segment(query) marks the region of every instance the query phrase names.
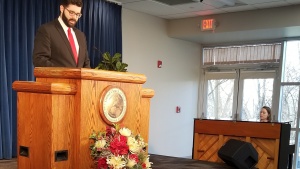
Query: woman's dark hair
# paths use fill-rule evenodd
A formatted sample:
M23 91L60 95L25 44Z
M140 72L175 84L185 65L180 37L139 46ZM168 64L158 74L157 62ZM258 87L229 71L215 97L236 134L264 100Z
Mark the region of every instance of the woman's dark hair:
M66 7L66 6L71 5L69 4L75 5L79 7L82 7L83 5L82 0L61 0L60 3L60 5L62 5Z
M262 108L267 110L268 115L267 119L269 123L271 120L271 108L267 106L263 106Z

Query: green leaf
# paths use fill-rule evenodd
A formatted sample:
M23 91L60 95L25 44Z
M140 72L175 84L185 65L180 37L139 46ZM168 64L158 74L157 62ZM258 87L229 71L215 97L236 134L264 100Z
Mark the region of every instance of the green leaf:
M120 53L116 53L115 52L114 57L119 58L121 58L121 54Z
M109 61L111 57L109 53L110 52L105 52L102 56L104 60Z
M112 61L112 63L116 63L120 61L121 55L122 54L117 53L113 56Z
M122 63L121 58L121 54L119 53L115 53L112 58L109 52L106 52L102 54L102 56L103 60L101 61L95 69L109 70L114 71L126 72L127 71L126 67L129 65L125 63Z
M122 66L122 64L119 60L116 64L116 68L117 70L121 70Z

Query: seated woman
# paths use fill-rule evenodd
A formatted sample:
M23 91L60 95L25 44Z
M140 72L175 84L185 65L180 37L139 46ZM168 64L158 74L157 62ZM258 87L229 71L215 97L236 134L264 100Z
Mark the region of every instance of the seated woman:
M271 109L269 107L265 106L264 105L261 109L260 114L260 122L271 122Z

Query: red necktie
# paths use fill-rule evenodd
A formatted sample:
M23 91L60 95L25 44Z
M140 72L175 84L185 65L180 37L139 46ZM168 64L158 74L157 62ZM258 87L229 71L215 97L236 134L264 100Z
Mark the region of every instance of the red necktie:
M70 44L70 46L71 46L75 61L76 61L76 65L78 61L78 57L76 49L74 40L73 36L71 32L71 30L69 27L68 32L68 36Z

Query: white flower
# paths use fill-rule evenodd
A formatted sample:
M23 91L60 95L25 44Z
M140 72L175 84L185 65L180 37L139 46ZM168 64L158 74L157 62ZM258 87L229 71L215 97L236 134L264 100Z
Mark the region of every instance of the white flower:
M106 141L103 139L99 140L98 139L95 143L95 147L98 149L104 148L105 144L106 146Z
M132 137L128 137L127 143L129 147L129 150L134 153L137 153L141 151L142 149L142 147L137 140L134 140L136 139Z
M128 145L135 144L136 141L134 137L130 136L129 138L128 136L127 143Z
M129 137L131 134L131 130L130 130L127 128L121 128L119 131L120 134L124 136Z
M141 147L145 147L149 145L143 141L145 140L141 137L139 135L137 140L139 144Z
M138 163L133 159L128 159L127 166L127 167L131 168Z
M151 162L149 162L149 154L148 157L145 159L144 163L146 164L146 168L149 169L151 169L151 164L154 164Z
M126 163L123 159L123 157L121 156L110 156L107 160L107 164L112 166L113 168L114 169L123 169L121 168L125 167Z
M137 144L133 144L135 145L131 145L130 144L129 149L132 153L137 153L141 151L143 149Z

